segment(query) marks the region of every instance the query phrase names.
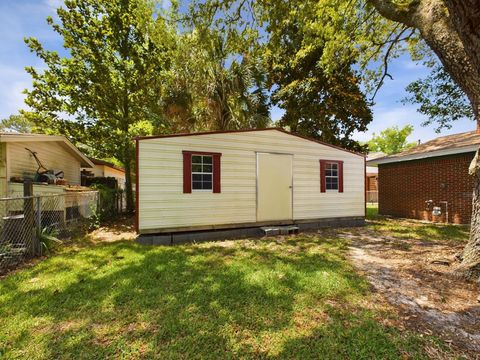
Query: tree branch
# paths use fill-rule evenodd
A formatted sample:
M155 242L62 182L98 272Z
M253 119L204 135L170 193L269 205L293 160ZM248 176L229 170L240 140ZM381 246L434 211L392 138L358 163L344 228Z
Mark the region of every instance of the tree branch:
M420 0L412 0L409 4L403 5L396 5L393 1L389 0L367 0L368 3L372 4L379 13L386 18L406 25L409 27L415 27L414 16L417 10Z
M389 77L393 81L393 77L388 73L388 69L389 57L391 52L395 46L399 41L405 31L407 31L408 27L405 27L396 35L394 39L392 39L385 53L383 60L384 69L383 74L372 96L371 101L373 101L377 93L383 84L386 77Z

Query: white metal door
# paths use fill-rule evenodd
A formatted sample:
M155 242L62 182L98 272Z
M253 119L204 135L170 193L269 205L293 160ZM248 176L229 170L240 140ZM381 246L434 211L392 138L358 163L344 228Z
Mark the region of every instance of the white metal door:
M288 154L257 153L257 221L284 220L288 220L292 219L292 185L293 179L292 172L293 156Z

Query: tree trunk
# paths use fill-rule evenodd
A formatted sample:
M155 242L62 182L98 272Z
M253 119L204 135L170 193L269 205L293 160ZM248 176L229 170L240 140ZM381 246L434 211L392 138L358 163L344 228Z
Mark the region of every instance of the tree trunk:
M125 177L126 204L127 212L132 214L134 210L134 201L132 187L132 157L133 152L129 143L125 145L124 155ZM134 174L137 176L139 174Z
M469 56L471 61L480 73L480 0L444 0L447 7L454 26Z
M464 249L461 267L459 270L461 274L470 279L480 279L480 149L478 149L469 169L470 174L474 179L474 186L472 204L472 209L471 228L469 241Z
M471 227L469 240L463 251L462 262L459 273L467 278L471 279L480 280L480 149L478 149L469 167L469 174L473 176L474 184L472 203L472 208ZM480 121L480 105L477 104L476 112L477 125Z

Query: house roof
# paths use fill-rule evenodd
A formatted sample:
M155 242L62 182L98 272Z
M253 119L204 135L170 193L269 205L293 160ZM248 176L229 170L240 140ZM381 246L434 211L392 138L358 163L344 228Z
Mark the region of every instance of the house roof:
M0 132L0 143L3 142L56 142L60 144L66 151L70 153L78 159L81 167L92 168L94 165L87 156L86 156L65 137L58 135L34 134L7 132Z
M90 157L89 158L93 164L98 165L103 165L120 171L125 172L125 169L110 162L103 160Z
M367 165L374 165L421 159L425 158L443 156L470 152L474 152L480 147L480 134L475 131L472 131L439 137L406 150L400 153L369 160L367 161Z
M310 141L318 143L322 145L328 146L339 150L347 152L363 157L365 157L364 154L353 151L334 145L318 140L311 138L298 134L289 132L281 128L274 127L272 128L253 129L237 130L225 130L204 132L190 133L185 133L165 135L141 136L134 139L138 141L143 140L162 138L178 137L187 136L197 136L214 134L235 133L251 132L264 131L278 131L289 135L294 136Z
M367 154L367 161L370 160L371 160L384 157L386 156L386 154L382 152L371 152Z

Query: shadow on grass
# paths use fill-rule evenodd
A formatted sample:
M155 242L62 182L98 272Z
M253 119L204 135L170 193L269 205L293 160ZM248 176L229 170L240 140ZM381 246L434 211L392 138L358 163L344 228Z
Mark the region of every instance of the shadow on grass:
M0 337L0 354L33 358L94 358L117 357L178 358L236 358L240 357L317 358L353 357L358 358L396 358L407 345L393 329L382 326L374 318L378 315L359 308L356 303L368 294L368 284L356 275L343 257L344 243L334 240L322 242L313 235L280 241L274 239L217 243L171 247L148 247L126 242L108 244L59 255L40 264L5 279L0 284L0 323L6 331ZM332 303L342 304L338 309Z

